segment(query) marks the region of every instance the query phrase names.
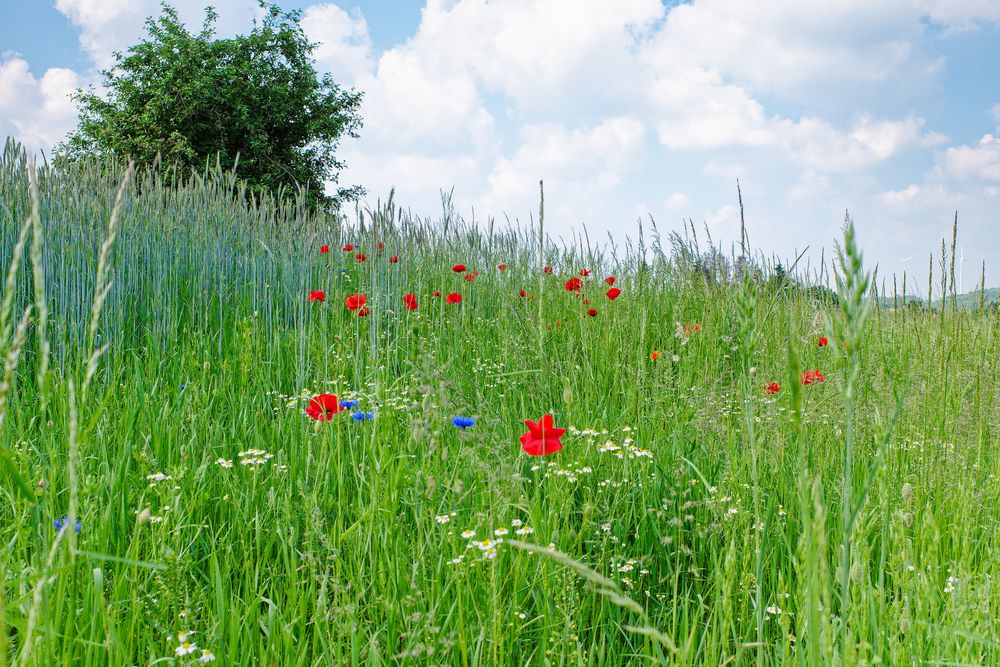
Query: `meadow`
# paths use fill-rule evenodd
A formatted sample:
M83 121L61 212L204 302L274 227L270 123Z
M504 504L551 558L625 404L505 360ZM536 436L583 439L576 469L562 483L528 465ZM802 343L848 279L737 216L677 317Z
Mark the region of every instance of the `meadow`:
M23 153L9 142L0 160L0 260L6 273L0 316L0 572L0 665L860 665L1000 663L998 463L997 314L989 309L885 307L849 225L825 269L791 267L783 281L757 248L729 248L707 265L708 239L649 230L626 245L546 237L544 217L521 226L462 219L444 198L441 218L423 220L391 200L339 216L311 213L300 200L248 201L235 177L212 168L197 176L85 163L34 172ZM953 258L943 254L935 279L942 294L954 294ZM543 441L529 436L543 414L554 420Z

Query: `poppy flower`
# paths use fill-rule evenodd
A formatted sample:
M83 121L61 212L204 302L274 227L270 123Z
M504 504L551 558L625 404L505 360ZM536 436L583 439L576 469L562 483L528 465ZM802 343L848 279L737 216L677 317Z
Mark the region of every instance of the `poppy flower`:
M478 271L476 271L469 273L465 274L464 278L465 280L470 282L474 280L478 275Z
M433 291L432 293L432 297L441 297L441 292L439 291Z
M553 272L553 267L551 266L545 266L543 270L544 274L551 275Z
M829 342L827 337L822 336L818 338L817 343L819 347L825 347L827 346Z
M604 279L604 282L610 286L614 286L616 279L614 276L609 276Z
M351 244L345 244L342 248L343 253L344 252L350 252L354 250L354 246Z
M683 333L687 335L700 331L700 325L696 323L688 323L683 326Z
M345 305L350 311L355 311L364 306L367 300L364 294L355 294L348 296L345 300Z
M378 245L378 249L380 252L384 249L384 245L383 242L379 242Z
M394 264L398 263L400 257L396 256L391 256L389 259L389 264Z
M607 290L606 295L609 300L614 300L621 294L621 290L617 288L612 287Z
M507 268L507 264L502 264L504 263L497 265L498 270L503 271L505 271Z
M809 385L815 383L820 383L825 381L825 378L821 371L817 370L807 370L800 375L800 381L802 385Z
M762 390L765 395L772 395L781 391L780 385L776 382L772 382L769 384L762 384Z
M321 302L325 302L325 292L322 290L315 290L310 292L308 299L309 302L317 301Z
M445 298L446 302L450 304L456 304L462 302L462 295L456 292L453 292L448 294Z
M581 302L585 305L589 305L591 302L592 301L588 298L584 298Z
M577 292L581 290L582 286L582 281L578 278L573 278L569 279L565 284L566 291Z
M563 447L560 440L566 429L554 427L552 414L544 414L537 423L530 420L524 420L529 431L520 437L522 448L526 453L532 456L539 456L553 453L558 451Z
M527 296L527 292L526 291L522 289L523 290L519 290L518 294L521 298L525 298Z
M596 317L598 313L599 312L595 309L589 309L587 312L588 315L592 317Z
M591 271L588 269L580 269L578 273L581 276L586 277L590 275Z
M650 357L653 362L657 361L661 353L657 350L653 350L655 351L652 351Z
M358 311L358 316L360 317L364 317L369 315L370 314L370 310L366 305L365 307L361 307Z
M457 416L452 419L452 424L457 427L463 430L470 427L474 426L476 422L474 418L462 416Z
M327 245L321 245L320 248L320 254L325 254L329 253L329 246Z
M306 409L306 414L316 421L328 421L335 415L343 410L335 395L324 393L313 397L310 401Z
M406 294L403 298L404 306L406 310L416 310L418 306L417 299L416 295L412 294Z
M355 255L355 259L360 263L360 262L364 262L367 258L363 253L359 253Z
M466 271L466 266L463 264L455 264L452 269L454 273L462 273Z

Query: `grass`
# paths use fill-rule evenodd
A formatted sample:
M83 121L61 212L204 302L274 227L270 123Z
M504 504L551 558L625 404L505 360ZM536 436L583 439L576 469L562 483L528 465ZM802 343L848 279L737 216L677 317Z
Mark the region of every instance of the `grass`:
M869 278L849 225L841 253L837 304L799 290L779 290L752 271L704 279L694 240L653 236L625 248L539 241L537 229L475 227L445 205L440 221L416 219L391 201L341 218L310 215L295 204L245 204L233 177L211 171L182 183L162 173L87 165L37 173L37 215L33 214L31 171L19 149L9 143L0 161L0 260L10 267L0 327L6 377L0 390L0 665L195 665L206 648L220 665L825 664L991 664L1000 660L998 645L998 403L992 371L1000 344L995 311L892 309L870 297ZM568 430L561 451L545 457L526 457L517 438L544 412ZM375 419L315 422L303 413L309 398L322 391L355 401ZM358 318L342 304L351 293L365 293L372 313ZM562 285L582 267L586 306ZM820 369L826 381L800 386L799 374ZM471 283L450 269L457 262L481 273ZM609 274L623 294L612 302L603 295ZM462 293L461 305L430 296L434 291ZM348 242L364 250L364 264L339 248ZM471 429L453 427L456 414L476 417ZM418 310L403 310L405 293L417 294ZM187 656L174 655L185 640L199 647ZM764 396L760 385L773 381L783 390ZM323 289L325 302L307 302L309 291Z

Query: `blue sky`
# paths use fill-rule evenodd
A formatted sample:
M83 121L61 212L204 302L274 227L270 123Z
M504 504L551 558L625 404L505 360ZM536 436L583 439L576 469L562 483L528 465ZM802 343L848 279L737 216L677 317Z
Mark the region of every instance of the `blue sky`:
M439 190L454 187L456 208L466 216L526 219L537 210L537 181L545 178L548 228L566 238L586 227L591 239L635 235L638 218L654 217L661 232L680 229L685 219L726 247L738 237L736 179L741 182L752 244L785 259L808 246L811 263L832 246L847 209L858 226L867 258L885 273L900 270L905 256L915 283L925 290L927 255L938 250L958 209L964 289L971 290L985 259L989 285L1000 284L1000 79L990 63L1000 62L1000 2L993 0L705 0L665 4L659 0L465 0L317 2L299 0L281 5L305 11L304 27L320 46L316 61L338 81L365 91L363 137L341 146L348 168L341 180L365 185L374 200L395 186L399 200L421 214L435 215L440 209ZM66 95L76 87L95 84L111 53L138 40L144 18L158 9L157 0L0 0L0 135L12 134L34 150L48 150L75 124L75 112ZM256 12L255 0L215 0L222 34L245 30ZM199 25L204 1L178 0L174 3L192 27Z

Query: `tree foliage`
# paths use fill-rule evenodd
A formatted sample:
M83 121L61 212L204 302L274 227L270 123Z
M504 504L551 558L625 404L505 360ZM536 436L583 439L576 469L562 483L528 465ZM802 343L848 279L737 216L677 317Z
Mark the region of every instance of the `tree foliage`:
M316 45L308 41L300 25L301 11L286 12L261 0L264 15L248 34L217 39L214 29L218 14L208 6L200 33L189 33L173 7L163 2L161 16L146 20L147 35L125 53L115 52L115 66L102 71L105 95L79 89L74 96L80 110L78 126L56 150L56 158L70 160L92 156L131 159L146 165L159 158L166 164L180 167L185 171L204 168L206 162L218 159L225 168L234 168L255 193L304 187L311 204L327 206L361 194L360 187L338 188L331 196L324 193L326 182L338 183L338 173L345 165L334 156L340 137L358 137L362 93L340 88L328 73L319 77L311 54Z

